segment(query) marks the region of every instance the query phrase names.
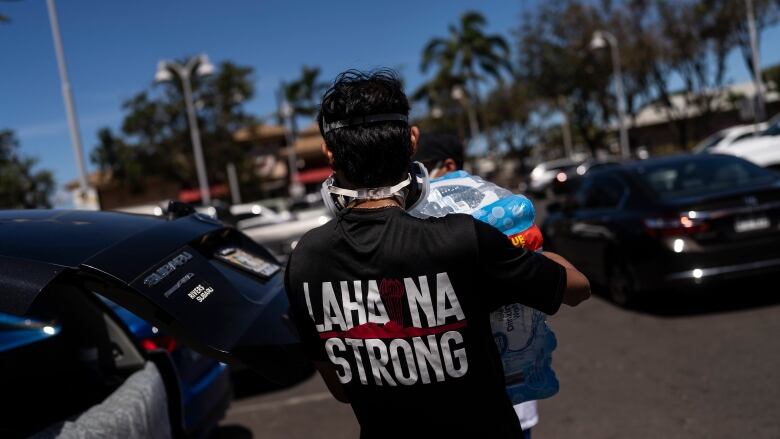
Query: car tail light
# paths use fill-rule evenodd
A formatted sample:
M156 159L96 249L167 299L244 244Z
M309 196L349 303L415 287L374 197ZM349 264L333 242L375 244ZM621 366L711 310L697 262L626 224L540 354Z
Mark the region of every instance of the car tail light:
M146 338L141 340L141 345L145 350L150 351L161 349L171 352L177 347L177 342L173 337L162 335L157 336Z
M687 236L693 235L707 231L710 227L709 224L701 220L693 219L687 216L679 216L681 217L661 218L650 218L644 220L644 225L647 233L654 237Z

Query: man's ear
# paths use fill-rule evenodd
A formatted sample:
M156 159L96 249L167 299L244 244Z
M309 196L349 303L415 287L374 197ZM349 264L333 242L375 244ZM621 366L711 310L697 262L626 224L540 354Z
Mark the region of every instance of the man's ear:
M325 142L321 142L321 150L323 154L327 157L328 163L332 169L333 167L334 161L332 152L327 146Z
M411 155L415 154L417 150L417 146L420 136L420 131L418 127L416 126L412 126L410 130L411 132Z
M456 162L451 158L447 158L444 162L442 166L442 167L445 171L445 174L451 172L458 170L458 168Z

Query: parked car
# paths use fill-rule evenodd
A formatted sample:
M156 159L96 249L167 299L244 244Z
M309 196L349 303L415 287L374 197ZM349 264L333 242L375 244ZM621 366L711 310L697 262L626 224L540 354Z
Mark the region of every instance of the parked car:
M197 357L175 359L188 351L174 349L173 343L182 342L199 354L227 363L242 362L269 380L289 385L310 376L312 368L287 317L288 307L279 263L269 252L242 234L204 215L194 214L174 219L104 212L34 210L30 211L0 211L0 313L21 318L0 322L0 340L16 339L29 340L0 352L3 374L0 383L6 403L0 422L0 437L27 435L79 415L86 416L105 404L109 405L101 412L111 414L110 404L121 404L129 398L149 396L150 391L134 391L119 398L112 397L131 381L135 387L140 380L164 383L165 421L175 437L187 435L187 385L199 380L205 384L213 381L206 374L222 375L222 368L211 368ZM121 310L126 310L148 322L152 337L139 337L130 327L135 323ZM195 405L209 413L194 414L193 425L208 425L221 415L222 410ZM210 399L211 404L226 404L223 393L217 392L192 397ZM152 378L147 378L149 361L157 365ZM136 422L131 416L124 416L113 423ZM99 294L122 308L99 299ZM177 369L177 361L188 369ZM121 429L107 435L121 435ZM210 386L204 392L219 388Z
M189 437L206 437L218 424L223 417L232 398L232 385L229 367L223 363L194 351L171 336L112 301L101 297L102 299L131 332L134 338L145 351L163 349L169 353L173 361L180 385L183 414L184 430Z
M604 285L611 299L618 304L628 306L640 295L663 288L687 287L707 283L712 280L745 276L780 268L780 179L776 174L736 157L721 155L683 155L637 162L596 172L584 178L576 192L564 201L548 205L549 214L542 225L546 248L560 253L586 274L594 284Z
M728 147L722 147L712 148L710 152L714 153L734 155L750 161L760 166L765 167L780 172L780 114L768 123L768 127L757 136L752 138L743 140Z
M88 422L94 435L117 436L124 426L136 431L135 437L151 432L144 428L151 423L158 437L184 436L180 392L173 365L168 353L162 350L147 352L138 346L129 332L110 310L91 294L71 294L67 286L49 286L49 291L39 297L22 317L3 313L0 325L0 367L3 372L0 381L3 391L4 407L0 416L0 436L6 438L26 437L46 431L62 431L63 437L76 437L73 428ZM129 396L125 386L130 386L135 393ZM3 299L7 301L12 293L4 292ZM87 413L98 410L99 416ZM9 267L4 260L2 265L5 270Z
M749 139L757 136L769 126L765 121L764 123L739 125L727 128L719 131L711 135L700 142L693 148L692 152L697 154L702 153L708 153L718 149L723 150L728 148L740 141Z
M586 157L578 155L572 158L565 158L541 163L534 167L529 176L528 192L539 197L545 197L549 188L556 178L565 178L568 172L574 169L585 161Z
M305 203L290 206L290 210L276 216L273 221L267 221L258 217L245 219L239 222L238 226L244 234L266 247L278 258L285 260L296 246L298 241L305 233L330 221L332 216L320 198L319 202Z
M146 351L161 349L169 353L174 365L179 384L181 403L183 411L183 431L190 437L205 437L213 430L224 415L232 397L232 387L228 366L211 358L205 357L177 342L175 338L165 334L139 317L111 301L98 296L103 301L126 328L133 341ZM8 351L46 340L60 332L57 326L50 325L27 318L18 317L8 314L0 313L0 351L2 355L13 356Z
M552 192L556 195L563 195L572 192L576 190L576 186L583 176L593 172L615 166L619 166L620 162L618 158L607 157L600 159L589 159L576 166L565 171L560 171L553 181L551 185Z

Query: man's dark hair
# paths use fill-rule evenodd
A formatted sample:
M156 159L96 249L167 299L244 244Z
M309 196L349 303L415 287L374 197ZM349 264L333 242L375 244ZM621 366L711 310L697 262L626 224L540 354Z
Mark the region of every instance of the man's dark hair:
M421 135L417 146L417 151L413 158L413 160L422 162L430 172L436 165L440 166L446 159L452 159L455 163L458 169L462 169L464 162L464 147L462 142L456 135L447 133L427 133Z
M335 129L325 133L323 127L324 122L329 123L364 116L392 113L408 115L410 106L397 73L391 70L382 69L369 72L349 70L338 75L333 84L324 94L317 120L321 132L327 145L334 157L334 170L349 182L357 187L375 187L392 185L402 180L409 170L411 153L410 127L406 121L386 121L361 124Z

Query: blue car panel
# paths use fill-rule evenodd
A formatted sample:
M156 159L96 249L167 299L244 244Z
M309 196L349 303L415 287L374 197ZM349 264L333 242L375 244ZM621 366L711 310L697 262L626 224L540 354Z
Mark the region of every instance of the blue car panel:
M170 354L178 372L184 409L185 429L190 432L206 432L216 425L223 416L232 396L232 385L227 365L204 356L184 346L176 346ZM149 339L161 335L157 329L133 313L109 300L101 297L127 326L131 333L139 340Z

